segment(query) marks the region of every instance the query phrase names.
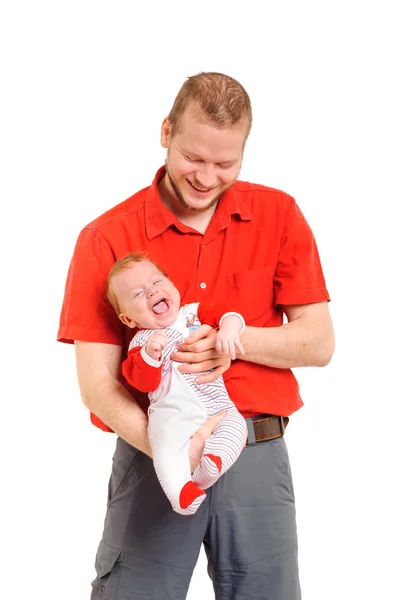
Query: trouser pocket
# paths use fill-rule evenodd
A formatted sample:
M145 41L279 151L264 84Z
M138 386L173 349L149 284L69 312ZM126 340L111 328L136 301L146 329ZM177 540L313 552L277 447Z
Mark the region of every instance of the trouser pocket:
M121 562L122 552L109 546L101 540L96 555L95 566L97 577L92 583L92 591L91 600L117 600L117 594L121 568L120 564Z
M132 488L138 484L141 478L139 472L141 452L135 448L129 445L120 438L117 441L117 446L112 461L112 470L108 487L108 506L117 502L126 496L130 496L132 492Z

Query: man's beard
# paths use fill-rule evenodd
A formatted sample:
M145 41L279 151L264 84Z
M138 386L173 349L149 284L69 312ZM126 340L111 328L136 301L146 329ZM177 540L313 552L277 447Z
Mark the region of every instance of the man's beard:
M165 164L166 168L166 172L172 189L180 203L183 208L196 212L201 213L205 212L217 204L220 198L221 194L217 194L206 206L197 208L190 205L186 202L181 192L178 188L176 184L170 174L168 167L167 160Z

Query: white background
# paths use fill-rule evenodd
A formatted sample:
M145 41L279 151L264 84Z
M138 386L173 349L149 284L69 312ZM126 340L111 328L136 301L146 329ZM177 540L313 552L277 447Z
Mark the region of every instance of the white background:
M159 143L159 127L185 77L203 70L222 71L240 80L253 99L254 121L240 178L281 188L295 197L316 236L332 301L330 306L337 336L337 352L328 368L296 370L305 405L292 419L287 434L296 491L302 589L305 600L399 599L398 577L400 525L398 495L399 361L398 291L399 264L398 220L394 215L399 203L399 24L394 2L267 2L253 1L87 2L63 2L9 2L0 12L1 121L2 371L2 553L1 586L6 600L36 597L46 600L88 600L95 552L101 534L114 437L94 429L80 400L75 373L73 347L55 343L66 273L78 232L86 223L151 182L165 155ZM189 590L189 600L213 598L202 553Z

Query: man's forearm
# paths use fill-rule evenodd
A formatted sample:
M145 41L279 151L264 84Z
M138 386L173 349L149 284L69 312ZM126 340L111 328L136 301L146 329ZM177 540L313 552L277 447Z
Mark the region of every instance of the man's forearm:
M277 368L292 368L306 366L324 366L328 364L332 356L334 343L332 333L314 324L311 327L308 321L300 319L278 327L262 328L246 327L240 338L245 350L245 355L239 358L242 360Z
M82 395L84 402L88 409L95 414L119 436L131 445L137 448L151 457L151 449L148 437L147 428L148 421L146 415L129 392L116 380L108 378L97 382L95 386Z

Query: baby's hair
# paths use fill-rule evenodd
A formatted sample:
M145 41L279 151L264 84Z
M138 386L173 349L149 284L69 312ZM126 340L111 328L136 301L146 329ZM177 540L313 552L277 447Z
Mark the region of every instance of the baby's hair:
M146 251L131 253L116 261L111 268L109 272L106 286L107 298L119 317L121 311L118 300L112 288L112 278L122 271L129 268L134 263L141 262L148 259L164 276L168 277L164 270L160 268L157 264L150 260Z

